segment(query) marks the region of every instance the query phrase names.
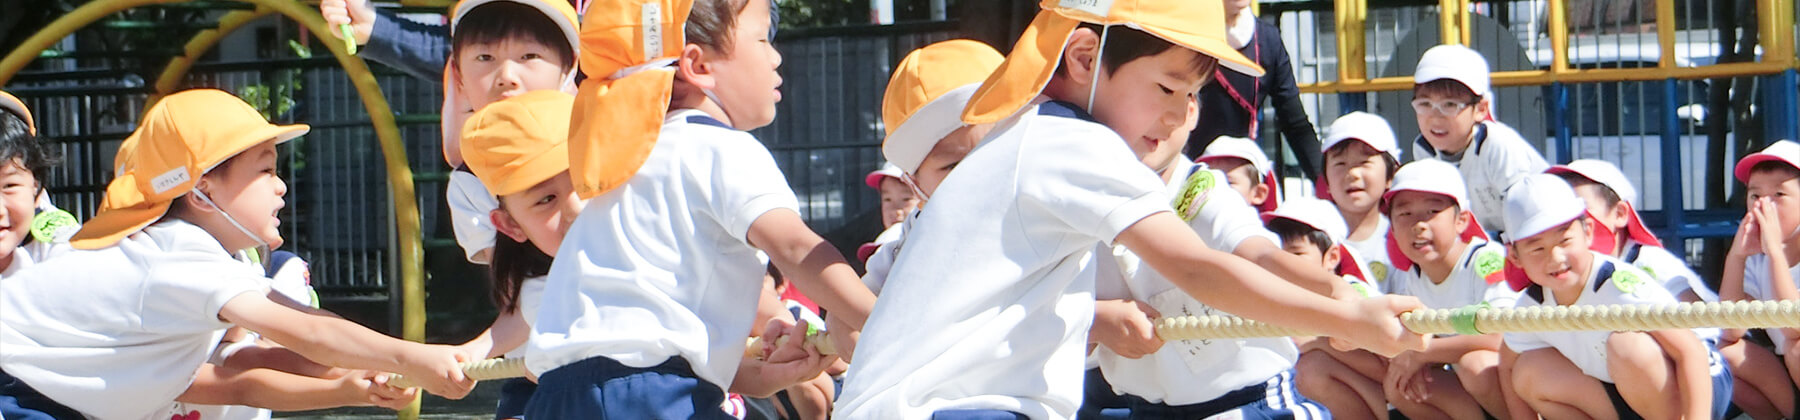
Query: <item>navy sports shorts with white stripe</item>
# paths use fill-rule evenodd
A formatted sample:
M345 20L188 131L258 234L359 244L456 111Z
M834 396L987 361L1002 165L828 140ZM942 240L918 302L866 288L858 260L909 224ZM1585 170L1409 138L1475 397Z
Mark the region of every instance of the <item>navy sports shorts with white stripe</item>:
M1298 394L1292 381L1294 372L1290 369L1279 374L1264 383L1244 387L1212 400L1195 404L1176 406L1148 402L1140 398L1133 398L1130 414L1132 418L1145 419L1199 419L1288 420L1328 420L1332 418L1328 410L1322 405Z

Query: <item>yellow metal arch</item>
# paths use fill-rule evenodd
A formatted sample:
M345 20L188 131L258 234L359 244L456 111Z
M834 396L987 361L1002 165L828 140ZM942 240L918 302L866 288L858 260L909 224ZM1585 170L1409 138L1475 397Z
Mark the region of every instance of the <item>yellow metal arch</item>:
M424 341L424 303L421 229L413 178L393 113L373 75L363 61L352 55L336 39L324 39L322 43L339 62L358 92L374 126L385 160L391 196L394 206L399 244L398 255L401 271L403 309L402 336L411 341ZM203 31L188 43L184 56L175 58L156 84L158 96L171 92L191 65L192 60L216 44L217 40L255 17L272 13L279 13L299 23L317 36L331 32L318 12L303 3L287 0L237 0L256 5L257 9L247 13L241 11L228 14L217 29ZM52 22L0 59L0 85L4 85L40 53L75 31L117 12L142 6L185 2L189 0L96 0L85 4ZM416 405L411 416L416 417Z
M258 7L252 10L239 10L230 12L220 17L215 28L203 30L195 35L185 44L182 55L172 58L154 84L155 91L146 103L155 103L163 96L173 93L187 75L194 62L214 47L224 38L246 24L274 12L264 7Z

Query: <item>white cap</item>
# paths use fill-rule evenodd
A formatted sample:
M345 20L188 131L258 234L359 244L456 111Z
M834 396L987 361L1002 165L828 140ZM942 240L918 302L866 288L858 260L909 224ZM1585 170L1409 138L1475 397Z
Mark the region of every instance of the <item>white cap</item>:
M1582 217L1586 211L1586 205L1576 194L1569 184L1561 178L1551 174L1532 174L1512 185L1506 195L1503 214L1506 236L1512 241L1530 237Z
M878 169L869 173L865 176L865 183L871 188L879 190L883 179L890 177L905 183L907 182L899 168L891 162L884 164Z
M1342 115L1332 123L1322 144L1322 150L1329 150L1346 140L1357 140L1380 152L1390 155L1396 162L1400 159L1396 136L1390 124L1382 117L1365 112L1357 111Z
M1781 161L1800 170L1800 144L1790 140L1780 140L1768 146L1760 152L1749 155L1742 159L1736 164L1735 173L1736 178L1741 182L1747 183L1752 170L1755 165L1766 161Z
M1271 161L1256 142L1247 138L1224 136L1220 136L1205 148L1201 156L1196 160L1204 162L1220 158L1236 158L1248 161L1257 175L1266 174L1273 170Z
M1334 243L1342 243L1347 236L1349 230L1342 216L1332 203L1315 198L1307 197L1301 197L1287 200L1275 210L1261 213L1261 217L1265 224L1277 218L1293 220L1324 232Z
M881 149L884 157L901 171L910 174L916 174L924 159L940 140L965 126L960 117L962 110L966 107L974 93L979 89L981 83L972 83L946 92L932 100L905 119L884 141Z
M1568 173L1581 176L1611 189L1619 198L1635 207L1641 205L1638 201L1639 197L1635 188L1618 167L1608 161L1593 159L1579 159L1564 165L1552 166L1545 173L1554 174Z
M1395 174L1393 184L1382 197L1379 209L1384 213L1388 212L1394 196L1403 191L1418 191L1451 197L1463 211L1471 211L1464 179L1457 168L1443 161L1435 159L1422 159L1401 166Z
M1488 96L1490 89L1490 71L1486 58L1476 51L1465 46L1454 44L1446 44L1429 48L1421 57L1414 75L1415 84L1422 84L1436 80L1449 79L1460 82L1477 95L1484 97Z

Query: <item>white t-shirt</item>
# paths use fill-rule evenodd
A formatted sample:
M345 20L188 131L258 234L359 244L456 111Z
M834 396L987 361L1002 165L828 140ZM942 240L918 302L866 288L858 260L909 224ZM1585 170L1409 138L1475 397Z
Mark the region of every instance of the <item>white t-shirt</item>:
M1581 294L1573 305L1648 304L1674 304L1676 300L1657 280L1641 270L1607 255L1590 251L1594 255L1593 268L1584 281ZM1580 331L1573 332L1505 333L1504 338L1506 346L1517 352L1553 347L1582 370L1584 374L1609 383L1613 382L1608 370L1606 343L1612 331ZM1520 308L1557 305L1553 291L1532 283L1520 296L1515 305Z
M1013 411L1036 419L1073 417L1082 396L1087 335L1094 309L1094 249L1149 215L1171 210L1161 179L1135 157L1117 134L1064 102L1033 106L1003 123L947 177L928 205L930 213L917 220L865 327L836 410L846 418L923 418L944 409L989 409Z
M150 226L111 247L98 250L76 250L0 283L0 357L0 368L52 399L96 419L141 419L161 411L191 384L196 369L207 360L229 325L218 316L225 302L245 293L268 293L269 286L260 269L232 258L213 237L198 227L175 219Z
M1772 283L1769 260L1766 254L1757 254L1746 258L1743 285L1744 293L1755 300L1777 300ZM1764 329L1775 345L1777 354L1785 354L1788 349L1787 338L1782 329L1776 328ZM1800 265L1788 268L1791 277L1800 278Z
M876 243L880 244L865 263L865 273L861 278L863 282L874 294L879 295L898 255L906 240L906 232L915 221L921 216L923 209L911 211L901 222L890 227L877 237Z
M1457 261L1448 277L1440 283L1433 283L1417 265L1408 270L1391 272L1390 277L1393 282L1391 294L1417 297L1427 308L1448 309L1477 304L1487 303L1494 307L1511 307L1518 295L1502 278L1505 259L1505 246L1478 238L1472 238Z
M23 270L65 253L73 249L68 243L68 239L79 229L79 224L55 230L51 235L55 238L50 241L43 241L32 238L30 242L22 244L15 248L13 262L0 271L0 280L11 277ZM40 197L40 208L45 206L44 202L47 198ZM26 235L32 235L29 230ZM48 208L54 210L54 206Z
M1684 292L1692 290L1704 301L1714 302L1718 301L1717 295L1692 268L1688 266L1684 260L1662 247L1650 246L1628 239L1622 260L1633 265L1657 279L1671 294L1678 297Z
M1484 121L1475 126L1475 131L1471 146L1463 151L1460 156L1441 154L1421 137L1415 139L1413 160L1432 158L1443 160L1459 168L1467 187L1470 204L1478 222L1483 226L1492 229L1504 226L1502 216L1505 192L1513 184L1529 175L1540 173L1548 168L1548 164L1541 153L1512 128L1500 122Z
M543 293L546 283L546 276L527 278L520 286L520 292L518 296L518 309L527 326L535 325L538 315ZM521 346L503 354L507 358L524 358L526 354L526 346Z
M758 250L748 244L747 234L754 220L776 209L798 210L797 200L767 149L748 133L732 130L694 109L671 112L647 161L626 184L590 200L570 228L546 281L526 356L528 368L538 376L558 367L593 357L607 357L630 367L653 367L674 356L686 359L698 377L725 389L730 384L741 359L760 296L765 263Z
M1266 382L1278 374L1291 368L1299 353L1290 338L1276 337L1242 340L1197 340L1169 341L1157 352L1138 359L1126 358L1101 345L1095 351L1100 367L1116 393L1137 396L1154 403L1185 405L1210 401L1237 389ZM1168 186L1174 198L1188 179L1213 176L1212 190L1196 197L1201 202L1200 212L1188 223L1210 248L1229 252L1248 238L1261 237L1277 245L1280 239L1262 227L1257 211L1227 186L1223 172L1188 163L1171 169L1177 171ZM1194 299L1122 246L1116 246L1100 257L1115 257L1119 270L1099 270L1097 281L1098 299L1128 298L1149 305L1165 317L1214 315L1222 313ZM1111 295L1124 291L1124 296Z
M446 187L446 202L450 210L451 222L456 240L465 253L465 257L471 262L485 264L489 261L477 261L477 254L493 247L497 229L491 224L490 211L497 209L499 204L496 197L488 191L478 178L464 166L450 172Z
M1376 233L1361 241L1347 240L1343 243L1362 258L1366 266L1368 278L1364 280L1375 284L1375 290L1381 293L1391 293L1393 288L1391 279L1394 271L1392 263L1386 247L1386 243L1390 230L1390 224L1386 216L1379 216L1379 223Z

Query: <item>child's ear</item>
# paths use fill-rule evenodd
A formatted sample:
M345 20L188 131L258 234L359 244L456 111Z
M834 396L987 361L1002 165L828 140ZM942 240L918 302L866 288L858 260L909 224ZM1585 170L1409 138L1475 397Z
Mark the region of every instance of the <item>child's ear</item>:
M677 74L678 78L703 90L711 90L717 86L715 75L710 70L710 58L702 47L696 44L686 44L683 48L681 54L677 59Z
M1456 216L1453 231L1458 233L1459 235L1466 230L1468 226L1472 221L1474 217L1471 211L1465 210L1460 210L1457 218Z
M524 243L528 241L524 231L510 215L505 210L499 209L495 209L490 211L489 215L491 223L495 226L497 231L505 235L514 241L520 243Z
M1341 262L1340 249L1344 246L1341 244L1331 246L1324 252L1323 259L1324 266L1330 269L1334 269L1338 267Z
M1065 46L1060 68L1076 85L1085 87L1093 81L1094 72L1098 71L1099 43L1098 34L1089 28L1077 28L1071 35Z
M1251 189L1251 205L1261 205L1271 199L1270 194L1270 188L1267 184L1259 183Z
M1477 113L1478 119L1486 119L1490 117L1491 105L1491 100L1487 95L1479 98L1477 102L1474 106Z

